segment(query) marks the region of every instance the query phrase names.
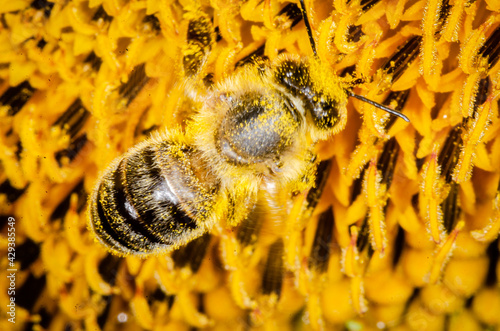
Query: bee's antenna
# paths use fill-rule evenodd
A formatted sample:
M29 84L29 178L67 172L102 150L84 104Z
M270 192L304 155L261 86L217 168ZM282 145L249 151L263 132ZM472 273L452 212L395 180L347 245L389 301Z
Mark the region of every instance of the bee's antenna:
M306 9L305 5L304 0L300 0L300 7L306 28L310 42L314 54L317 58L317 53L315 44L314 39L312 34L312 30L307 16Z
M391 109L383 105L356 94L348 90L348 95L370 104L391 114L399 117L407 122L411 121L406 116L397 111ZM311 46L315 57L318 57L314 40L310 23L308 19L305 4L305 0L300 0L300 7L308 35Z
M407 116L406 116L401 113L376 102L368 99L360 95L358 95L350 91L348 91L349 96L356 98L362 101L372 105L389 113L393 115L397 116L401 118L407 122L411 122L410 121Z

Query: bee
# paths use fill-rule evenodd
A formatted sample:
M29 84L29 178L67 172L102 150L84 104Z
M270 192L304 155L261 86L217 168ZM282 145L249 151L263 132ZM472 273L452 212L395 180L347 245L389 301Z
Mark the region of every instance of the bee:
M316 165L313 148L317 141L326 139L344 129L347 121L346 105L350 96L360 99L407 120L404 115L350 92L353 83L339 77L319 60L303 0L301 10L313 51L314 57L306 58L284 54L270 63L245 66L228 78L201 92L191 93L191 118L185 129L170 130L154 135L114 160L98 181L90 197L89 208L90 227L100 242L115 254L144 256L171 251L186 244L217 227L234 227L247 217L256 202L259 188L269 185L294 192L306 190L313 185ZM199 91L191 80L186 80L186 89Z

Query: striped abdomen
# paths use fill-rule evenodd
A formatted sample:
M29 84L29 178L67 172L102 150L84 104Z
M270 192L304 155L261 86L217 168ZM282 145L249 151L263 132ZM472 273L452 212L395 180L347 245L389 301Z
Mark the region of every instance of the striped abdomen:
M90 204L91 225L99 240L115 253L122 254L130 253L139 255L162 251L168 251L183 245L207 231L210 223L211 208L218 185L209 178L199 157L194 163L195 151L185 144L167 141L157 141L153 139L141 144L114 162L108 169L93 193Z

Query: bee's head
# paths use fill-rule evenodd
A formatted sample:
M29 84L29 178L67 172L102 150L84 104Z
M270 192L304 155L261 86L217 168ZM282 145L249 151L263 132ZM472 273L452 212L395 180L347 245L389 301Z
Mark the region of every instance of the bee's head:
M302 60L289 57L281 60L276 64L274 72L274 81L288 93L301 101L305 117L312 122L322 136L336 133L344 128L346 121L346 115L347 93L339 77L334 74L330 69L324 66L315 58L306 60Z
M346 106L348 97L345 85L339 76L332 71L329 66L320 62L318 58L315 57L306 61L309 70L309 74L312 88L315 94L311 101L311 107L308 111L312 118L316 127L320 130L335 134L344 129L346 122Z
M408 122L410 121L406 116L383 105L377 103L362 96L358 95L347 89L352 83L347 85L341 81L339 77L329 70L328 66L322 65L317 52L311 27L307 14L304 0L300 0L300 7L312 50L314 55L313 59L306 61L306 64L309 68L310 79L316 93L319 98L313 102L314 107L311 113L316 127L319 129L319 137L323 137L331 133L337 133L345 127L346 119L346 105L348 96L353 97L368 103L391 114L399 117Z

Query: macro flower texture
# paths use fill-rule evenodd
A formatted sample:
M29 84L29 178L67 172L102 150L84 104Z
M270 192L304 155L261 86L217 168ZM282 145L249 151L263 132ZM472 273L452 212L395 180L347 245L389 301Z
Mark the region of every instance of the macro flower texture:
M19 0L2 2L0 12L0 330L421 330L500 330L500 128L499 109L500 75L500 2L494 0L250 0L242 1L220 0ZM126 151L138 144L157 145L161 132L178 132L181 141L193 126L201 98L217 85L230 90L236 74L250 69L265 75L283 58L312 59L311 71L331 73L322 83L343 82L342 96L360 95L376 104L349 97L345 107L345 121L339 131L314 141L299 138L315 152L293 159L307 169L303 178L285 187L259 186L254 208L247 212L237 203L199 201L203 210L213 210L213 223L202 233L165 252L144 257L133 253L120 253L96 235L105 224L95 224L92 213L132 207L105 203L109 196L95 192L110 181L102 175L115 158L132 158ZM215 171L201 169L215 161L194 156L192 163L209 178ZM295 130L293 119L282 120L277 114L281 135ZM380 109L380 104L406 115L409 123ZM279 91L265 79L256 83L264 91ZM213 126L196 124L197 132L213 134ZM128 236L126 224L115 222L121 236ZM244 186L233 195L245 202ZM261 186L256 176L248 185ZM133 183L121 181L126 190ZM277 177L281 169L270 170ZM228 170L227 177L238 173Z

